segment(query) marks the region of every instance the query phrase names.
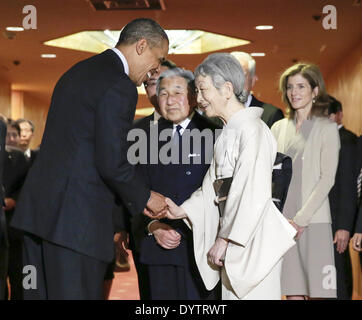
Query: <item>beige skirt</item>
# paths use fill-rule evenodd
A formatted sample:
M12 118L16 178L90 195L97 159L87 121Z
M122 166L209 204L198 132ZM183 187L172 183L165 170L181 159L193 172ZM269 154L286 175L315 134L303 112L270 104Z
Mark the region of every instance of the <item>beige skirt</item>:
M336 271L334 262L333 239L331 225L327 223L320 223L316 224L311 224L305 229L296 245L289 250L283 258L281 282L283 295L304 295L313 298L336 298Z

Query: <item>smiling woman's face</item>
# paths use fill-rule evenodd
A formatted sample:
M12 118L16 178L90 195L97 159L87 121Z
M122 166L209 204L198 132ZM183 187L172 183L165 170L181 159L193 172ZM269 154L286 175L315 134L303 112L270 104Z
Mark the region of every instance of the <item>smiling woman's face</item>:
M206 76L198 75L195 81L197 96L197 101L200 109L204 111L208 117L215 117L220 115L219 109L226 107L224 105L225 101L222 95L222 92L215 87L212 80L211 76Z
M287 95L288 99L294 110L298 110L306 108L310 108L313 102L313 99L317 96L318 92L318 86L312 89L310 84L307 79L302 76L302 75L298 73L292 76L289 76L287 82Z

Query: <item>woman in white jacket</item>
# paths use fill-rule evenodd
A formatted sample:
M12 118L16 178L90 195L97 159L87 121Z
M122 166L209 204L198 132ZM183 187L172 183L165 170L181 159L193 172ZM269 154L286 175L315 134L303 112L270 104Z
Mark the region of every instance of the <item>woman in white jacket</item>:
M286 217L292 220L300 236L295 247L290 249L284 258L282 270L282 292L288 299L323 298L336 298L336 274L334 264L333 239L331 225L331 219L328 196L329 192L333 185L337 167L340 145L338 129L336 124L328 119L327 111L329 104L322 75L317 65L300 63L288 68L282 75L280 79L280 87L283 99L287 106L287 117L273 124L272 131L278 143L278 151L290 156L293 162L293 173L286 201L283 212Z
M216 53L209 56L195 71L195 82L197 89L197 101L208 117L218 117L226 124L215 144L213 161L205 177L201 188L179 207L170 200L166 200L169 206L168 218L184 218L193 231L195 259L206 287L211 290L222 277L222 299L281 299L280 274L282 257L287 250L294 245L295 230L274 206L271 196L271 182L273 165L276 155L276 141L265 123L260 119L263 109L257 107L245 108L242 102L245 77L238 61L229 54Z

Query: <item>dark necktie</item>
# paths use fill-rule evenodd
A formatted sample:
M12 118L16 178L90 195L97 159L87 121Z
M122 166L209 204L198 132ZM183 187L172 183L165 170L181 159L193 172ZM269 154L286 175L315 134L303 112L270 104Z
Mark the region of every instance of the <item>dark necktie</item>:
M176 130L173 137L173 143L172 148L174 149L172 152L172 162L175 164L181 163L180 162L182 158L182 148L181 131L182 127L181 125L177 125L176 128Z

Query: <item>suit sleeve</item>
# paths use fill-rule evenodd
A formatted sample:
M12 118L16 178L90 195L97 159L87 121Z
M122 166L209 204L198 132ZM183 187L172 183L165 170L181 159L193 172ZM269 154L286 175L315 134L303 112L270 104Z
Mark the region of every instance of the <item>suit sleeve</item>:
M355 161L356 149L357 151L356 144L352 141L348 140L341 144L341 148L339 158L338 171L341 173L339 177L341 181L336 181L336 183L340 183L338 198L340 204L338 207L336 229L341 229L346 230L352 232L353 228L354 220L357 208L356 209L357 201L357 188L355 172L354 168L356 167Z
M293 219L296 224L300 226L307 226L315 213L326 199L334 183L338 162L340 143L339 133L335 124L327 125L322 134L322 144L320 152L320 169L321 167L320 177L314 188L306 201ZM318 150L314 151L318 153Z
M150 196L150 191L143 179L136 173L135 167L128 162L127 157L128 146L127 139L128 132L131 128L134 116L137 96L130 93L134 89L124 81L120 81L106 92L96 109L96 146L95 148L96 166L99 173L105 182L123 202L127 208L132 213L139 213L144 209Z
M271 128L274 123L284 118L284 115L281 109L277 108L276 112L275 112L271 118L269 124L268 122L268 127Z

